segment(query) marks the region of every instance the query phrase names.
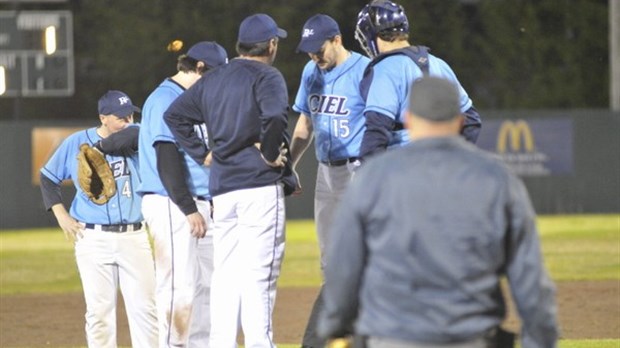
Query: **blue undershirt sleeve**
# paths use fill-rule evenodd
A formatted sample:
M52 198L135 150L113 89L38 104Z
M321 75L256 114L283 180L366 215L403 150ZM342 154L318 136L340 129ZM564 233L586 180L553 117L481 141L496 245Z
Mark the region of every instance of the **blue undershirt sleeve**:
M47 211L51 210L51 207L59 203L62 203L60 185L55 183L41 172L40 177L40 186L42 194L43 200L44 205Z
M461 133L467 141L475 144L478 138L481 128L481 118L478 112L474 106L471 106L468 110L463 113L464 118L465 116L464 124L461 130Z
M360 157L363 159L369 156L380 153L386 150L391 138L391 131L395 126L395 121L389 117L374 111L365 112L366 123L365 121L366 129L363 135L360 152Z
M156 150L157 158L157 169L162 183L170 198L186 216L187 215L197 212L197 207L186 183L186 177L184 160L176 145L170 142L156 142L154 145Z

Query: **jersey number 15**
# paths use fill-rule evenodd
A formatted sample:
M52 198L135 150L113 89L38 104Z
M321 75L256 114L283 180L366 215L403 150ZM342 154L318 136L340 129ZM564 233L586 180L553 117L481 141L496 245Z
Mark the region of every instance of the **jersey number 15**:
M332 129L334 133L334 137L339 138L345 138L349 136L350 132L349 124L349 120L347 119L339 118L335 118L333 119L332 120Z

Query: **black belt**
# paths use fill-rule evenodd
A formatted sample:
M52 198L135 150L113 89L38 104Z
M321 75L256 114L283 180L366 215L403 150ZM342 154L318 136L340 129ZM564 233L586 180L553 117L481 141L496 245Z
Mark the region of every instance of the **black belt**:
M205 196L197 196L196 199L202 201L209 201L209 198ZM143 195L146 195L155 194L154 192L144 192Z
M335 160L319 161L323 164L331 167L342 166L348 163L351 163L356 161L359 159L356 157L350 157L352 158L348 158L339 160Z
M142 223L138 223L128 224L117 224L103 225L87 223L85 224L85 228L89 229L98 230L106 232L115 232L119 233L123 232L140 230L142 227Z

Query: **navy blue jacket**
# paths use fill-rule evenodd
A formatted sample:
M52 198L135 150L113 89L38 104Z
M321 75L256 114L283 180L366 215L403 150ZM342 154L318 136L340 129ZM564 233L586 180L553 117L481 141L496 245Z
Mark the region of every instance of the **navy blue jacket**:
M263 157L269 161L274 161L279 156L281 144L288 146L290 138L287 130L288 118L288 97L286 83L281 73L275 67L253 60L235 58L228 64L209 71L196 83L176 99L164 114L164 119L180 145L197 163L203 163L208 152L203 143L194 133L194 124L205 123L212 148L213 157L209 187L213 196L236 190L265 186L283 181L288 194L295 185L295 180L289 166L282 168L272 168L265 163ZM261 143L260 150L255 147L255 143Z

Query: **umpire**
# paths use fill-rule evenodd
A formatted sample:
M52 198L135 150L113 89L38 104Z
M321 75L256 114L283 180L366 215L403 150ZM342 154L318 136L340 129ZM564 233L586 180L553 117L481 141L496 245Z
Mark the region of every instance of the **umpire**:
M500 278L507 277L522 323L521 346L525 348L555 348L558 335L554 287L543 266L534 212L526 190L521 181L496 159L458 136L462 121L459 110L458 93L454 85L446 80L427 76L417 82L411 93L406 119L412 143L372 159L356 174L336 213L332 244L328 248L328 265L338 265L325 270L325 307L319 325L319 332L328 339L354 334L363 336L368 348L472 348L509 347L513 344L497 341L512 335L498 329L507 311L500 287Z

